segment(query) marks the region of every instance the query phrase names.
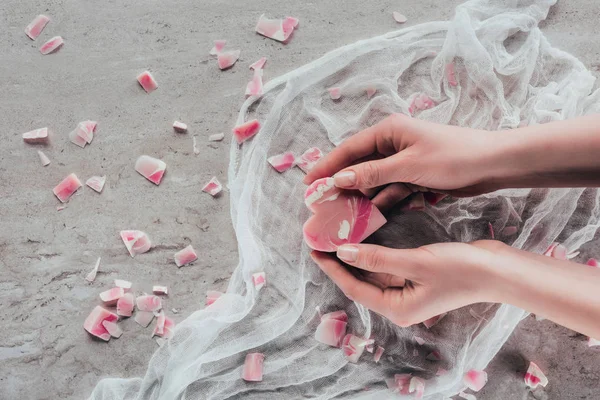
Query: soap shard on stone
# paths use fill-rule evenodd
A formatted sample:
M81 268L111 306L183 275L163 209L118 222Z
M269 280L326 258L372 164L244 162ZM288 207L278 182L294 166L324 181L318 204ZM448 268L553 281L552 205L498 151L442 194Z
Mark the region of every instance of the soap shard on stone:
M248 83L245 92L246 96L260 96L263 94L263 90L262 69L255 69L252 80Z
M470 389L477 392L483 388L487 382L488 379L486 371L471 369L465 375L463 379L463 383Z
M47 16L40 14L25 28L25 32L28 37L33 40L37 39L37 38L41 33L47 24L51 20Z
M71 173L58 184L53 190L53 192L58 199L63 203L67 202L69 199L82 185L75 174Z
M333 178L321 178L312 183L305 192L305 204L314 214L306 222L303 227L304 238L309 247L315 250L327 252L335 252L340 245L348 243L360 243L387 222L385 218L369 199L359 192L340 189L335 186ZM348 229L340 236L341 228L345 225L349 225Z
M260 124L258 120L254 119L235 127L233 131L234 136L239 144L240 144L247 140L251 138L259 132L260 128Z
M118 321L118 316L100 306L96 306L85 320L83 325L84 329L92 335L107 342L110 339L111 335L103 325L103 321L114 322Z
M131 317L134 307L134 298L133 294L129 293L125 293L122 297L118 299L116 309L119 316Z
M213 48L210 50L209 54L215 56L222 52L226 44L226 40L216 40L215 39Z
M162 307L162 303L161 298L155 295L144 295L136 297L136 306L139 311L145 311L150 312L159 311Z
M281 173L291 168L295 165L296 159L292 151L287 152L270 157L267 160L270 165L277 171Z
M134 319L136 323L137 323L143 327L147 327L152 321L155 317L153 312L143 311L137 311Z
M211 141L220 141L224 139L224 133L216 133L218 134L213 134L209 136L208 140Z
M216 177L213 177L201 190L209 194L214 197L218 195L222 190L222 185Z
M100 293L99 297L100 297L101 301L103 301L104 305L108 306L112 306L116 305L119 299L124 296L124 289L119 287L116 287Z
M267 60L266 57L262 57L257 61L250 65L249 68L255 70L259 70L264 69L264 66Z
M40 161L44 167L50 164L51 162L49 158L40 150L37 151Z
M57 51L64 43L63 38L59 36L55 36L49 40L40 47L40 51L42 55L45 55L50 54Z
M147 93L151 93L153 91L157 89L158 85L152 75L149 71L145 71L136 77L138 82Z
M207 291L205 305L208 306L214 303L217 299L223 295L223 293L222 292L214 291Z
M236 63L242 51L238 50L231 50L233 51L222 52L218 53L217 58L218 65L221 70L227 69L231 67Z
M187 132L187 124L184 123L179 121L174 121L173 125L173 129L177 132L179 133L183 133Z
M166 286L155 285L154 287L153 285L153 293L157 295L167 295L168 293L168 287Z
M98 272L101 259L100 257L99 257L96 262L94 268L87 274L85 278L88 282L92 282L95 280L97 273Z
M115 338L119 338L122 334L123 332L121 328L117 325L117 323L105 320L102 323L103 326L111 336Z
M22 139L23 137L24 142L31 144L44 144L48 142L48 128L44 127L27 132L22 134Z
M174 254L174 258L176 265L179 267L189 264L198 259L197 255L195 251L192 246L193 245L188 245L188 246Z
M257 33L274 40L281 42L286 42L290 37L294 30L298 25L298 19L291 17L287 17L283 20L279 19L272 19L266 18L264 14L260 16L255 29Z
M166 169L166 163L161 160L145 155L141 155L137 160L135 164L135 170L155 185L159 185L162 179Z
M539 385L545 387L548 383L548 379L541 370L534 362L530 362L530 364L524 378L526 385L534 389Z
M132 282L124 280L119 279L115 279L114 282L115 287L120 287L126 290L131 289L132 285Z
M86 185L91 188L98 193L101 193L105 184L106 180L106 176L93 176L86 181Z
M141 231L137 230L125 230L120 232L120 235L131 257L135 257L136 255L144 253L150 250L151 246L151 242L147 234Z
M396 22L401 24L406 22L407 21L407 17L402 14L398 12L394 11L393 13L393 17Z

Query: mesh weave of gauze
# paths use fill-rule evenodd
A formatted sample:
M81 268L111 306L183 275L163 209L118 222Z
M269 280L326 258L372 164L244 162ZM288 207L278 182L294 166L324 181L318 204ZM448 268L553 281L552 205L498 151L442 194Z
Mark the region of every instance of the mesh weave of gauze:
M298 154L315 145L326 152L349 136L393 113L406 113L414 95L424 92L438 104L434 108L417 113L414 117L442 123L491 130L500 135L522 123L539 124L600 111L599 91L592 93L594 78L577 59L550 46L537 26L555 1L475 1L458 6L453 21L426 23L340 48L313 62L266 84L264 97L247 99L236 122L257 118L263 124L259 134L242 145L232 144L229 178L231 216L238 240L239 262L225 295L210 307L196 312L178 325L173 338L153 355L144 379L103 379L92 394L92 399L221 399L242 397L252 399L313 398L387 398L393 396L383 381L396 373L409 372L426 379L426 399L443 399L463 389L462 377L468 369L484 369L526 313L514 306L479 304L455 311L429 330L421 324L404 329L348 300L311 260L302 236L302 223L311 215L303 202L303 174L297 167L279 175L266 161L267 157L290 150ZM600 213L597 189L504 190L470 199L449 199L420 213L393 212L387 225L370 238L372 242L396 248L408 248L441 241L467 241L489 238L488 221L498 233L508 226L519 226L518 234L498 238L515 247L540 253L553 241L560 240L571 252L592 238L598 226ZM324 312L343 309L349 314L348 332L375 339L386 351L378 365L366 351L357 364L349 364L340 350L316 342L313 334L318 323L317 306ZM264 381L249 384L240 379L245 354L252 351L265 353ZM265 270L268 284L258 293L251 282L252 273ZM445 64L454 61L458 86L450 86L444 74ZM342 89L342 99L332 102L326 89L335 85ZM433 349L440 351L443 361L425 360ZM422 336L428 343L417 347L412 336ZM366 87L378 89L374 97L367 99ZM443 377L434 375L440 366L450 372ZM202 304L204 293L198 293L198 305Z

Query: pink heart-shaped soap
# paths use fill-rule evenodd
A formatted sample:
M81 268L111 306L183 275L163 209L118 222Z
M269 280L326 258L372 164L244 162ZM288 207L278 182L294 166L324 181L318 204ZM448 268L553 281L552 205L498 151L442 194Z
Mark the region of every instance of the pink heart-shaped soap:
M309 247L315 250L326 252L335 252L340 245L348 243L360 243L386 223L386 219L372 202L360 192L340 189L335 186L333 178L328 177L319 179L312 183L305 192L305 204L314 214L305 223L303 227L304 238Z

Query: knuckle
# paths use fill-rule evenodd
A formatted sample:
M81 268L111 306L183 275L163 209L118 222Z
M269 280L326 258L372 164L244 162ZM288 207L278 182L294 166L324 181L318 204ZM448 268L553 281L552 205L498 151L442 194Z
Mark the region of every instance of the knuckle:
M380 171L376 164L371 162L368 162L363 165L360 178L362 185L369 187L377 186L379 181L380 175Z

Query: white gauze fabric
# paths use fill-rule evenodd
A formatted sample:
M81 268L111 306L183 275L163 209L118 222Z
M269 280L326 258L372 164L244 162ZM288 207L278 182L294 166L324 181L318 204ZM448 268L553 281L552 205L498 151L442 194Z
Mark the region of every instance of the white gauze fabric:
M303 243L302 226L310 214L303 201L303 174L298 168L279 174L266 161L268 157L290 150L298 154L315 145L327 153L344 139L394 113L406 113L415 95L425 93L437 103L436 107L415 113L414 117L442 123L497 131L498 136L522 123L537 124L600 112L600 92L592 93L594 78L576 58L549 45L537 25L545 17L554 0L506 0L501 2L477 0L458 6L453 21L426 23L340 48L316 61L266 84L264 97L248 99L241 110L237 124L256 117L263 125L258 135L242 145L232 144L229 178L232 219L239 245L239 262L225 294L214 305L198 311L179 324L172 339L155 353L143 378L102 380L91 395L91 399L224 399L341 398L380 399L394 396L383 382L395 374L409 372L426 379L425 399L444 399L463 390L462 376L470 369L484 369L527 312L511 306L480 304L453 311L428 331L422 324L404 329L348 300L310 259L308 247ZM488 221L499 233L507 226L518 226L518 233L508 237L500 233L498 238L515 247L541 253L556 239L573 251L593 237L600 220L598 192L590 189L506 190L470 199L448 199L424 212L393 212L387 225L368 240L389 247L408 248L441 241L463 242L489 238ZM313 335L319 321L316 306L324 312L343 309L349 314L348 332L373 339L386 350L378 365L366 351L356 365L348 363L341 350L317 343ZM247 352L265 353L264 381L246 384L240 377ZM251 274L265 270L268 284L258 293L252 284ZM450 86L443 70L454 61L458 86ZM340 86L343 98L332 102L326 88ZM439 350L444 361L425 360L431 350ZM421 347L413 342L414 334L428 341ZM439 367L449 370L446 376L434 376ZM376 94L368 100L366 88L377 88ZM198 293L198 308L202 307L205 293Z

